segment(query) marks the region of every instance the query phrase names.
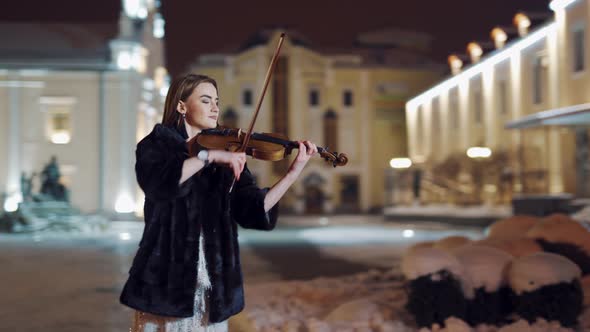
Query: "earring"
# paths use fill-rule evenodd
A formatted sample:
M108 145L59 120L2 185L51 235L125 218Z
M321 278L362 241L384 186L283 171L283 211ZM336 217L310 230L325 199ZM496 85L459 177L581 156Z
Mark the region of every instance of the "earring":
M178 118L177 122L177 126L179 127L183 125L183 121L187 120L186 119L186 117L185 113L181 113L181 118Z

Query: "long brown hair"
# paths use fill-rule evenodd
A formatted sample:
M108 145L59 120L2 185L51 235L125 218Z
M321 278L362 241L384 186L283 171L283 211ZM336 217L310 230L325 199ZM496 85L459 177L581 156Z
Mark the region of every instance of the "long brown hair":
M204 75L192 74L188 74L180 76L173 80L168 91L165 102L162 124L169 127L179 129L182 133L186 134L184 123L181 115L177 110L178 103L181 101L185 102L199 84L204 83L210 83L217 89L217 82L212 78Z

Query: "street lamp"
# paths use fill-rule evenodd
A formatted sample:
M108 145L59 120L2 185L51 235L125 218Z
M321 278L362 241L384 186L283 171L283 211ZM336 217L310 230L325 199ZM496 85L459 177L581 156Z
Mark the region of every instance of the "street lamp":
M490 148L486 147L479 147L475 146L477 147L471 147L467 149L466 153L469 158L479 159L480 158L488 158L491 156L492 152Z
M468 157L476 160L476 168L480 170L483 165L478 161L491 157L492 153L491 149L487 147L479 147L475 146L477 147L472 147L468 148L466 153ZM485 184L485 180L479 176L474 177L476 184L475 184L477 188L481 187L483 181ZM478 196L481 200L481 193L478 193ZM488 201L485 198L483 199Z
M403 157L404 158L392 158L389 162L390 169L386 171L386 176L385 189L388 196L386 200L388 202L385 204L395 204L395 195L396 189L400 189L398 183L401 178L398 172L410 168L413 164L411 159Z
M389 163L391 168L396 169L404 169L408 168L412 166L412 162L411 159L407 158L392 158Z

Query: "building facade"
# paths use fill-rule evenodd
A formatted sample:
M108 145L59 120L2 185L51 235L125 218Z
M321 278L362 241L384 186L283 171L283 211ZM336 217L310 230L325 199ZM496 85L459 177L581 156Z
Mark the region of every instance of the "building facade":
M389 160L395 156L407 156L404 105L407 98L442 76L443 70L417 53L400 49L400 42L411 40L415 43L423 41L427 37L390 30L360 36L358 43L362 46L373 43L381 46L334 51L314 49L303 36L287 30L287 36L253 131L286 134L290 140L309 140L332 151L348 154L347 166L334 168L319 157L311 161L298 181L281 202L282 208L297 213L331 213L366 212L384 206L385 186L384 182ZM282 31L270 29L257 32L237 53L202 55L190 71L215 77L219 85L222 124L247 129L255 109L268 67ZM272 186L287 170L289 161L272 163L248 159L248 164L261 186Z
M587 110L590 97L587 93L590 80L588 65L590 51L588 29L590 0L555 0L550 3L551 11L536 24L531 24L535 17L520 13L514 16L514 28L495 28L491 34L497 48L482 56L482 48L473 42L468 48L471 64L461 69L461 56L450 56L449 62L455 74L413 98L406 103L406 115L409 137L409 152L412 159L423 163L419 166L431 172L426 182L433 187L444 187L443 182L448 181L448 187L459 188L463 185L479 186L479 201L485 201L486 195L496 202L505 202L516 193L571 193L588 197L589 179L587 168L588 140L587 120L571 116ZM491 149L492 159L480 162L484 173L466 174L468 161L457 161L472 147ZM518 31L518 35L506 42L511 30ZM441 199L431 192L428 198L433 201ZM436 179L436 173L446 175L447 179ZM546 118L556 119L544 122Z
M7 156L0 166L0 191L5 193L4 209L14 210L17 203L22 200L21 177L29 178L35 173L33 192L39 189L39 173L52 156L56 157L61 169L61 182L69 189L72 204L84 212L133 212L142 200L134 180L135 144L161 119L161 111L168 84L168 75L164 66L163 51L164 22L158 10L159 3L152 1L124 1L119 24L92 24L0 23L0 133L0 155Z

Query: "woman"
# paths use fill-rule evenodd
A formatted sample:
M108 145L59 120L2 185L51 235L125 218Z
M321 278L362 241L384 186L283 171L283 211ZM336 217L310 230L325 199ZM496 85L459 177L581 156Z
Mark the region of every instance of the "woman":
M244 308L243 284L238 245L236 223L245 228L272 230L277 222L277 203L300 174L310 157L317 152L317 147L309 141L299 142L299 152L285 176L270 189L261 189L256 186L252 175L246 166L246 154L221 150L201 150L197 156L188 157L186 142L205 129L216 127L219 114L217 85L213 79L206 76L190 74L173 81L166 99L162 124L156 125L152 132L138 143L136 154L136 174L139 185L145 193L145 229L120 299L121 303L136 309L132 332L159 331L227 331L227 319ZM235 176L235 184L230 194L229 189Z

